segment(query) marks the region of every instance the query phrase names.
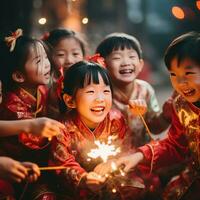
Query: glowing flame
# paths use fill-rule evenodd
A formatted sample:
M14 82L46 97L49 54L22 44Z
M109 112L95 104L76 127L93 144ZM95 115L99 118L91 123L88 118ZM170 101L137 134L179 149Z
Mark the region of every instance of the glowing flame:
M95 141L95 145L96 144L98 148L92 149L91 150L87 155L91 158L96 158L100 157L103 161L104 162L106 162L109 156L113 156L117 155L120 151L120 147L116 148L114 144L113 146L111 139L112 141L113 137L108 137L108 141L107 143L103 142L98 141L100 140Z
M111 167L113 171L116 171L117 169L117 167L115 163L113 162L111 162Z

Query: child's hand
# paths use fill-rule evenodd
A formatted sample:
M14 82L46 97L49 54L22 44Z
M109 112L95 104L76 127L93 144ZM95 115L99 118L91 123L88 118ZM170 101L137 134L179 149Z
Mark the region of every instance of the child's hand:
M28 181L29 182L35 182L38 178L40 176L40 172L39 168L36 164L29 162L22 162L21 164L28 169L29 169L29 172L26 178Z
M139 99L135 100L129 100L129 107L131 111L134 115L144 115L147 111L147 105L145 100L143 99Z
M124 166L123 170L125 173L130 171L130 170L138 165L144 158L143 154L140 152L136 152L136 153L121 157L120 158L116 160L116 165L117 167Z
M112 159L110 160L106 161L108 162L102 163L101 163L95 167L94 172L95 172L101 176L104 176L112 172L113 170L112 166L112 162L116 164L116 160Z
M51 138L59 133L60 133L60 129L64 129L66 127L63 124L55 120L48 118L44 117L40 117L42 118L31 119L30 128L30 133L34 134L35 135L39 135L43 137Z
M82 179L84 179L84 183L87 187L89 189L93 192L98 192L103 186L106 179L105 177L101 177L101 176L94 172L91 172L87 173L85 177Z
M0 157L0 178L5 179L9 181L16 182L20 182L25 179L28 174L28 171L26 167L24 166L19 162L8 157Z
M116 168L119 168L123 166L123 171L126 172L130 171L130 169L136 167L143 159L143 154L139 152L126 156L121 157L113 161L114 160L108 161L109 162L99 164L94 170L97 174L102 175L109 174L113 172L113 169L111 163L114 162Z

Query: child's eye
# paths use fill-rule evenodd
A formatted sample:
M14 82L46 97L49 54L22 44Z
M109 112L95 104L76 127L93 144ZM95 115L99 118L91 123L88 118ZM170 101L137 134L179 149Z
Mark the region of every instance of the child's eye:
M104 90L104 93L110 93L112 92L108 89Z
M65 55L64 53L58 53L55 55L61 57Z
M113 57L112 60L119 60L121 58L119 57Z
M184 74L189 75L196 74L193 72L187 72Z
M41 59L38 59L36 62L36 64L40 63L41 61Z
M176 74L171 72L170 75L171 76L176 76Z
M94 92L93 90L89 90L85 92L89 94L95 93Z
M74 52L73 55L75 56L79 56L81 54L78 52Z

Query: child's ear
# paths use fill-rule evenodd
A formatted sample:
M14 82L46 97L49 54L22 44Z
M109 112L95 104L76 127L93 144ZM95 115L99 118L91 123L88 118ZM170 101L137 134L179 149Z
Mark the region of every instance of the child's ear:
M140 64L140 68L139 71L141 72L143 68L144 64L144 60L142 59L139 60Z
M18 71L16 71L12 73L12 78L15 82L22 83L25 81L24 75L20 72Z
M71 108L75 108L76 106L74 101L72 97L73 96L67 95L69 94L64 94L63 97L63 99L65 103L67 106L67 107Z

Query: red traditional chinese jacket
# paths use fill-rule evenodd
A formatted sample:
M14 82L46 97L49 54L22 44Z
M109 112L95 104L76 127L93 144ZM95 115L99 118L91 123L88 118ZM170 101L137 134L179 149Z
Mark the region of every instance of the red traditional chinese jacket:
M69 113L63 121L66 127L65 131L52 140L52 157L50 163L52 165L57 165L55 166L63 165L67 167L65 171L57 171L57 173L66 184L61 186L69 191L70 186L73 186L73 191L75 191L78 186L81 179L82 175L86 172L92 171L96 165L103 161L93 159L89 162L87 152L88 154L92 148L97 148L93 141L98 140L106 142L109 136L116 136L113 142L116 146L120 146L124 139L127 127L124 119L120 112L116 110L111 110L106 117L94 130L90 130L81 120L75 111L70 111Z
M200 188L200 178L199 174L200 164L200 119L199 117L200 109L192 104L187 102L183 97L177 96L173 103L173 107L172 124L169 130L167 138L161 141L156 141L139 148L140 151L144 154L145 160L142 164L140 168L150 171L178 163L180 163L187 160L190 165L189 170L190 172L186 171L187 175L181 177L181 181L176 181L176 186L170 187L177 190L173 192L176 197L170 197L167 199L177 199L184 195L186 191L194 181L194 180L198 179L198 184ZM171 190L169 190L167 196L169 194Z
M19 88L14 91L10 92L5 96L1 105L0 106L0 120L7 120L28 119L35 118L40 116L44 116L46 111L47 91L46 86L39 86L37 92L37 97L32 96L32 95L23 89ZM33 161L39 164L41 162L37 162L43 155L38 156L39 150L41 150L48 146L48 139L37 136L32 135L29 133L22 133L17 136L1 137L0 140L0 156L8 156L18 160L26 160ZM37 153L35 157L33 154L35 149Z

